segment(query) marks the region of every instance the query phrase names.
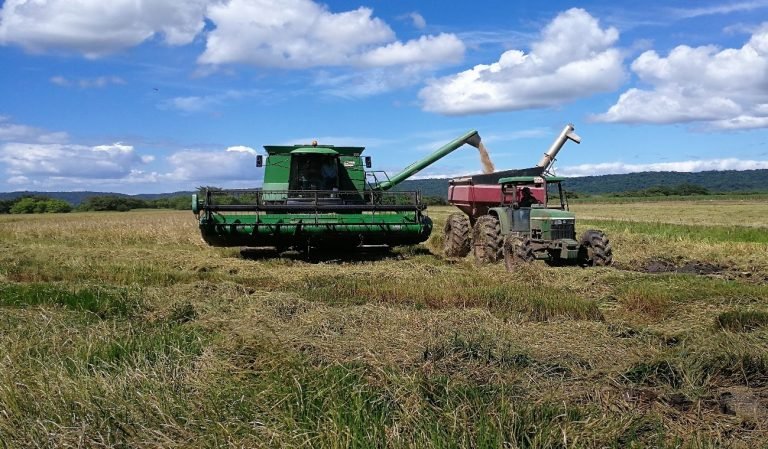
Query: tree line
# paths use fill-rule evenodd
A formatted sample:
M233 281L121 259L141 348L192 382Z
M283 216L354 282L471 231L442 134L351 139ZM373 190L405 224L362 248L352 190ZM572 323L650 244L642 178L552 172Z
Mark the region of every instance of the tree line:
M60 213L67 213L73 211L129 211L135 209L165 209L186 210L191 209L191 199L187 196L178 196L148 200L114 195L96 196L90 197L75 207L66 201L38 195L29 195L7 200L0 200L0 214Z

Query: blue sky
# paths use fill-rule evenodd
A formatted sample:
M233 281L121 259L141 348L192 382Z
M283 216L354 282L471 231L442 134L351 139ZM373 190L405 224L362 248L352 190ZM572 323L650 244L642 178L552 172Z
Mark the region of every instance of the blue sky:
M5 0L0 13L0 190L94 190L132 193L188 190L202 184L241 187L259 185L262 174L253 162L262 145L310 142L367 146L376 168L393 172L470 129L478 129L498 169L532 166L564 125L572 121L584 142L564 148L555 167L559 174L571 176L653 170L768 169L768 0L698 1L596 2L533 2L487 1L461 2L253 0ZM481 170L476 150L466 146L419 174L423 177L460 175Z

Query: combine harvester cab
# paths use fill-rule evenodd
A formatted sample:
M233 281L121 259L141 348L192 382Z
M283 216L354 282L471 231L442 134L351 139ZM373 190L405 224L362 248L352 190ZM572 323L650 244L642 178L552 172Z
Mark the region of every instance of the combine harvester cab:
M580 264L584 266L595 265L608 265L612 263L612 248L605 234L597 230L589 230L577 241L575 231L575 215L568 211L568 205L560 183L563 179L548 174L557 154L568 140L580 143L581 139L574 131L573 125L568 124L561 132L536 166L524 169L510 170L451 179L449 184L448 201L462 211L449 215L444 230L444 254L449 257L464 257L472 251L478 264L495 263L503 258L508 270L513 270L516 263L543 260L551 265ZM552 187L557 187L557 198L550 198ZM524 200L523 195L525 191L529 192Z
M192 205L203 239L212 246L237 247L273 247L280 251L289 249L306 250L313 248L348 249L364 246L395 246L416 244L427 240L432 230L432 221L425 214L426 207L418 191L389 191L395 186L466 143L479 146L480 138L476 131L470 131L390 178L383 172L365 171L371 167L371 158L362 156L365 147L343 147L321 145L265 146L267 157L262 189L242 190L218 190L210 189L193 196ZM256 166L263 166L262 156L257 156Z

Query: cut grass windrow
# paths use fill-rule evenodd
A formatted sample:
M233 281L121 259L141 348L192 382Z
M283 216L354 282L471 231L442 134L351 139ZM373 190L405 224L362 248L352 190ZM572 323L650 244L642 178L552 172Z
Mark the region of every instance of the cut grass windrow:
M590 320L602 320L603 316L594 301L581 298L569 291L550 287L518 283L514 287L477 273L465 274L447 274L437 274L426 279L396 279L354 275L309 277L302 281L300 293L308 299L335 305L360 305L371 301L389 304L438 309L451 308L486 308L495 315L505 318L544 321L559 317L564 318Z

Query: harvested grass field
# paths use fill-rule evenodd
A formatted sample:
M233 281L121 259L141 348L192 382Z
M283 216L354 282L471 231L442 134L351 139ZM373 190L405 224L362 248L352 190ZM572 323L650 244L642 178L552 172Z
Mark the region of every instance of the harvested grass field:
M616 268L550 268L540 262L510 274L501 265L476 267L471 260L445 260L440 254L442 224L452 208L430 208L436 231L428 244L342 260L260 256L243 260L236 249L213 249L202 244L192 213L153 211L0 217L0 446L5 447L451 447L505 448L584 447L768 447L768 206L764 203L735 200L617 204L576 204L580 230L602 227L613 241Z

